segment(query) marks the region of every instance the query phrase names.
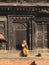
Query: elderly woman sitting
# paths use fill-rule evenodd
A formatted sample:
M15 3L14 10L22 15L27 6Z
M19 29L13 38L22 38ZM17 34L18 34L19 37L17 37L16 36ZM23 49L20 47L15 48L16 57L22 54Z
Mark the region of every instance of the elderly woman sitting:
M22 52L24 57L27 57L28 53L28 46L25 39L24 41L23 39L22 46Z

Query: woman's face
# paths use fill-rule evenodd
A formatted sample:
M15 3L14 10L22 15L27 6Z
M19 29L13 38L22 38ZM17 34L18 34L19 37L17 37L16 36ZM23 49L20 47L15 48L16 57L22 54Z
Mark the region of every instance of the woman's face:
M26 40L22 40L24 41L22 42L26 44Z

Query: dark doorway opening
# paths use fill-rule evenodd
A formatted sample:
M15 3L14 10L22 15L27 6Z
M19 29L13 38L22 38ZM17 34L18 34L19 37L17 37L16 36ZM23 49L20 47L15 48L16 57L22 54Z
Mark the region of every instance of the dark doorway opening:
M29 47L29 31L28 22L15 22L17 23L13 23L13 45L16 50L21 50L22 48L22 47L21 44L22 46L22 41L25 40L26 40L26 41Z
M27 42L27 30L17 30L16 33L16 49L21 50L22 41L25 39Z

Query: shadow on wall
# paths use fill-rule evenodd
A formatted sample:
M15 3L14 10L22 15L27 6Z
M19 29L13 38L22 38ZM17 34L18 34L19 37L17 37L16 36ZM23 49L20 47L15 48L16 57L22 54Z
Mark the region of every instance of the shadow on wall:
M30 65L37 65L34 60Z

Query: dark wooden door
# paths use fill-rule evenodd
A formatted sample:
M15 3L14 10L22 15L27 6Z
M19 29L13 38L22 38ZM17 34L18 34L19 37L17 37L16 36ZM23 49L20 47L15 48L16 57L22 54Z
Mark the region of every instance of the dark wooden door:
M13 23L13 47L17 50L21 50L22 41L25 40L27 41L28 36L27 31L28 33L28 27L27 23L19 23L15 22L17 23Z

